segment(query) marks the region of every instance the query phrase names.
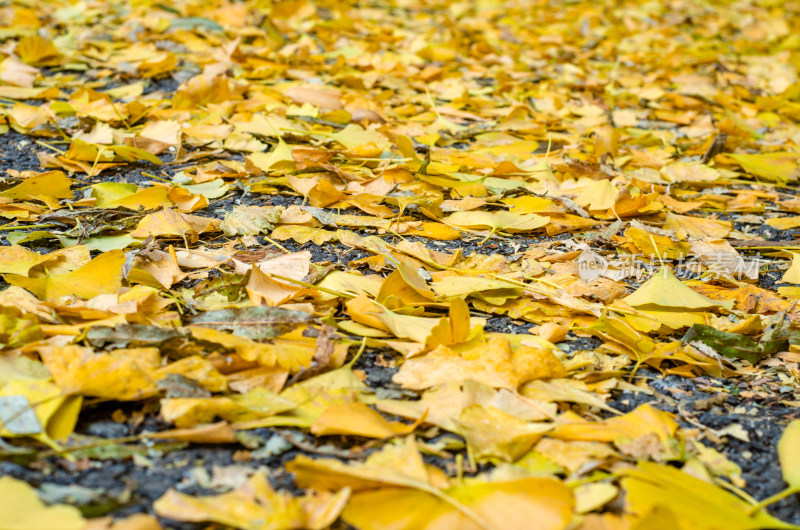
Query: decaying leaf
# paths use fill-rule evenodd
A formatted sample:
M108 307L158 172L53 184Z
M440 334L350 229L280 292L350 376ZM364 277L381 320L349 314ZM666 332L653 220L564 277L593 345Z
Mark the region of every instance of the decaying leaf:
M699 341L712 348L719 353L727 357L744 359L755 365L765 357L789 349L789 340L785 337L776 337L761 341L756 341L749 337L739 334L717 330L712 327L695 323L683 337L683 342Z
M269 339L283 334L310 320L310 315L303 312L263 306L205 312L189 320L190 324L209 328L221 331L227 331L235 335L255 340Z
M275 223L280 219L281 210L279 208L263 207L237 206L232 212L226 215L224 221L220 224L220 228L226 236L241 236L256 235L268 232L273 228Z

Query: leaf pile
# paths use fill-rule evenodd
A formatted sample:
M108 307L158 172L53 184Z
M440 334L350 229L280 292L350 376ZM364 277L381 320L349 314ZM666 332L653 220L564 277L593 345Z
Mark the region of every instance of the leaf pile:
M129 458L143 466L147 451L178 450L188 444L232 444L248 471L220 480L219 495L191 496L176 486L147 508L163 519L217 523L243 529L325 528L346 523L358 528L539 528L795 528L767 513L766 507L798 491L797 422L791 423L777 448L788 489L765 500L749 497L739 467L711 446L746 432L708 429L680 407L675 415L645 403L624 414L613 405L620 391L659 396L640 372L705 378L724 399L734 381L780 386L796 408L800 357L800 167L800 6L790 2L568 2L373 2L219 0L35 2L0 2L0 202L0 275L0 459L88 466L106 458ZM0 527L27 529L63 524L65 528L159 528L157 518L138 516L116 523L99 512L72 497L36 492L23 482L2 477L0 490L16 511L0 514ZM79 433L82 416L103 409L130 435L110 440ZM280 471L292 473L301 496L279 489L258 460L299 449ZM267 442L256 434L268 428L278 435Z

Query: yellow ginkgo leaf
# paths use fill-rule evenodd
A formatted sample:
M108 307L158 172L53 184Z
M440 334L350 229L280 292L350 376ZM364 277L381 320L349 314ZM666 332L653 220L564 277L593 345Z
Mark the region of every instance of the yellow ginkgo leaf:
M800 453L798 453L798 447L800 447L800 420L794 420L787 425L777 445L778 454L784 479L791 489L796 491L800 490Z
M350 435L371 438L383 439L410 434L415 429L417 425L409 425L397 422L391 422L385 419L377 412L364 404L355 402L343 404L331 404L310 427L311 433L317 436L334 435Z
M358 124L348 124L344 129L330 136L330 138L342 144L348 149L353 149L360 146L371 144L378 146L381 150L389 147L389 143L386 137L379 132L371 129L366 130Z
M73 295L82 298L89 299L99 295L114 293L122 286L122 268L125 261L125 254L120 250L112 250L101 254L81 267L66 274L41 276L34 278L30 278L15 274L8 274L4 277L8 283L27 289L42 299L51 300L57 300L65 296Z
M789 217L777 217L771 218L766 220L766 224L771 227L781 230L784 230L796 228L800 225L800 216L791 216Z
M350 490L345 488L334 494L315 491L311 491L302 497L293 497L289 492L276 492L270 485L264 473L256 473L237 490L219 495L193 497L171 489L153 504L154 511L160 516L176 520L190 522L199 522L208 521L243 530L289 530L302 528L312 530L322 530L329 527L338 517L349 498Z
M19 58L27 64L38 67L43 66L50 66L60 63L61 55L58 49L50 40L38 35L28 35L19 40L14 51Z
M498 389L470 380L459 382L453 382L426 390L421 399L416 401L400 400L380 400L375 405L379 410L392 414L416 420L424 419L425 423L433 424L451 432L460 432L456 422L465 408L476 404L504 411L514 417L527 422L547 420L555 417L556 405L527 398L506 389Z
M142 208L146 210L168 207L173 204L168 197L169 187L164 185L158 185L147 188L140 188L133 184L110 182L105 182L92 185L92 196L97 199L96 207L109 209L123 207L133 210L138 210Z
M586 207L591 210L606 210L613 207L616 201L615 199L619 192L610 179L601 179L593 182L584 188L580 195L574 201L580 206Z
M482 343L469 343L469 348L461 351L442 345L424 356L408 359L393 377L394 382L411 389L424 389L454 381L473 380L495 388L503 388L514 390L521 384L529 380L562 377L567 374L562 365L549 351L523 346L513 350L505 337L494 337Z
M157 382L171 374L176 374L199 381L199 385L210 391L221 391L226 389L226 380L207 359L197 356L189 356L162 366L157 348L130 348L118 349L111 352L95 352L90 348L74 345L44 346L39 349L39 353L48 369L59 386L67 392L80 395L125 401L149 398L158 391Z
M17 379L11 381L0 389L0 437L30 436L48 445L55 446L55 441L62 440L71 434L76 424L82 401L81 396L69 396L59 387L48 380L36 379Z
M230 396L168 398L161 401L161 415L165 420L173 423L180 428L186 428L201 424L210 423L218 417L231 422L244 422L270 416L296 408L296 403L271 392L263 388L256 388L246 394Z
M670 528L678 528L682 530L711 530L723 528L730 530L753 530L765 528L782 529L796 529L797 527L776 519L763 510L750 514L751 505L733 494L713 484L669 466L646 462L640 462L636 468L625 471L622 486L627 493L626 501L631 512L643 519L655 509L664 509L673 513L674 521ZM653 526L640 526L641 530Z
M542 423L531 423L518 418L500 409L490 406L476 405L465 407L455 422L458 428L458 433L465 437L470 456L478 461L495 460L513 462L527 452L533 444L552 428L552 424Z
M183 238L192 243L198 239L199 234L216 231L220 225L220 221L216 219L180 213L171 209L167 209L145 216L130 235L135 238L145 239L149 237L178 237Z
M176 146L180 144L181 126L179 122L172 120L155 120L148 122L139 134L139 136L168 145Z
M427 491L439 487L447 487L450 481L442 474L433 473L425 464L412 435L385 445L380 450L373 453L362 463L348 464L335 459L312 459L300 454L285 467L295 475L298 486L319 488L324 490L335 491L347 486L355 491L390 486L408 487Z
M344 520L362 530L376 530L390 528L397 530L432 530L446 528L465 530L526 530L534 527L539 530L561 530L566 528L572 516L574 501L572 491L552 478L526 478L512 481L485 482L478 480L465 480L463 484L448 489L443 492L452 500L450 504L426 492L403 488L387 488L355 493L342 515ZM458 503L462 509L453 506L453 502Z
M784 152L776 153L744 154L733 154L727 155L738 163L749 173L758 177L780 182L784 182L798 178L798 159L800 159L800 153Z
M559 423L548 436L554 438L576 441L622 442L632 441L648 435L655 435L656 439L667 445L676 432L678 425L670 414L659 410L648 404L644 404L638 407L633 411L624 415L610 418L601 422L580 421Z
M733 228L733 223L730 221L724 221L676 214L669 211L667 214L666 221L663 227L666 230L672 230L679 236L684 237L688 236L700 239L705 237L720 238L724 238L730 233Z
M292 147L279 138L277 146L271 151L267 153L253 153L246 158L257 168L265 172L277 170L292 170L296 167L292 154Z
M782 282L795 284L796 285L800 284L800 253L796 253L792 252L792 260L791 264L789 268L784 274L781 279Z
M58 208L58 203L57 199L72 198L73 194L70 188L71 182L62 171L49 171L34 176L7 190L0 192L0 198L6 198L18 200L40 200L54 208Z
M657 306L664 308L686 309L691 310L733 306L731 304L721 303L710 299L698 293L676 278L669 267L664 267L655 274L632 294L622 300L633 307Z
M511 232L522 232L531 231L546 225L549 221L549 217L532 214L525 214L500 211L496 212L478 211L459 211L442 220L448 224L467 229L490 229L494 231Z
M635 226L631 226L624 233L625 238L629 243L628 247L633 251L651 259L660 258L680 259L685 257L689 254L690 248L689 244L664 235L656 234Z

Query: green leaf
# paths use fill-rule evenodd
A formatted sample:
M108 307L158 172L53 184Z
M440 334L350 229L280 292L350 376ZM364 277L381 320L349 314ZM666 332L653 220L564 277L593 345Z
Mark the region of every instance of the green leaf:
M709 326L700 324L694 324L683 337L682 341L686 343L698 340L723 355L730 358L739 358L747 360L752 364L756 364L766 356L788 349L789 343L788 339L784 337L773 338L769 337L761 342L757 342L749 337L743 335L721 331Z
M96 200L96 206L101 207L106 204L111 203L117 200L131 195L137 192L139 188L136 184L116 182L101 182L91 186L92 195Z
M198 184L184 185L182 187L188 190L192 193L202 195L208 199L216 199L223 196L229 190L229 186L221 179L217 179Z

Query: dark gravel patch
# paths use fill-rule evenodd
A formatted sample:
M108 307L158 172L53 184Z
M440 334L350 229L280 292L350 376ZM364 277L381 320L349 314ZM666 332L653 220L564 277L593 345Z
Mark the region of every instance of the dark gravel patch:
M747 442L731 436L724 436L720 444L708 437L701 437L702 443L719 451L742 469L742 477L746 482L745 492L757 499L761 500L782 491L785 487L778 461L776 444L788 422L800 416L798 410L773 401L764 402L739 396L737 383L708 377L689 379L676 376L661 377L658 373L643 367L636 375L648 378L648 386L661 395L651 395L626 391L614 393L614 399L609 401L609 405L623 412L628 412L645 403L649 403L663 410L677 415L677 420L683 428L696 428L698 423L713 430L720 430L735 424L740 425L750 438ZM800 525L800 499L790 497L770 506L769 511L779 519ZM710 398L718 394L702 390L711 387L732 389L726 401L707 410L694 410L700 407L698 401ZM687 421L687 415L693 422Z
M491 315L486 321L484 328L485 332L500 333L527 334L530 328L535 326L531 323L513 319L507 316Z
M399 368L396 364L399 356L383 351L378 350L371 348L367 348L360 356L353 365L353 369L362 371L365 376L364 382L369 386L373 388L383 388L396 390L400 391L400 387L392 382L392 377L398 372Z
M5 134L0 135L0 170L11 169L22 171L33 170L40 171L40 166L36 152L45 149L34 143L34 138L23 135L11 129ZM5 177L4 171L0 177Z
M168 95L177 91L180 84L180 82L170 76L164 76L154 79L150 79L143 89L143 96L155 92L162 92Z

